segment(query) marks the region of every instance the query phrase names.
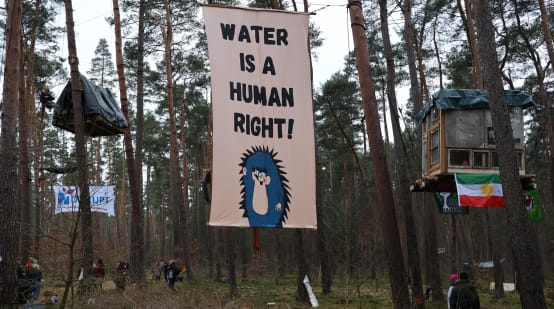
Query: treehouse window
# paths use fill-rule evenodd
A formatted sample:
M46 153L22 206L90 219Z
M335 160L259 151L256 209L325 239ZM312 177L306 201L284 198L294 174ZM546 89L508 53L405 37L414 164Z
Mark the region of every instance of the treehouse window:
M524 158L523 153L518 151L516 154L517 156L517 161L518 169L522 169L523 167ZM498 156L496 152L491 152L491 161L492 167L499 167L498 158Z
M488 127L487 130L487 143L490 145L495 145L495 135L494 131L492 127Z
M437 108L433 107L431 112L432 114L432 118L433 122L435 122L439 120L440 111Z
M476 168L485 168L489 166L489 153L485 151L474 151L473 154L473 166Z
M499 166L498 161L498 157L496 152L491 152L491 166L493 167L497 167Z
M431 133L431 164L434 164L439 162L440 156L440 151L439 147L440 141L440 131L437 130Z
M449 153L449 166L453 166L470 167L470 151L468 150L450 150Z

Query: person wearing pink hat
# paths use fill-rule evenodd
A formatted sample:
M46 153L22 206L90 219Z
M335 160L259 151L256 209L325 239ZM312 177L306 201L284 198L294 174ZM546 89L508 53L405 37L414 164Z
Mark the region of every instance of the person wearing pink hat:
M449 277L450 283L450 287L449 287L447 295L448 309L456 309L452 306L450 305L452 304L451 297L452 295L454 290L458 288L457 285L459 281L459 276L456 274L451 274Z

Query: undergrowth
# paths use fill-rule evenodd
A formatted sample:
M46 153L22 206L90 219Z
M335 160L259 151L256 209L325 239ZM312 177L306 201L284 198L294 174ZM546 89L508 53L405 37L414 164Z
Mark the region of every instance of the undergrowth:
M298 309L313 308L309 302L304 303L296 301L296 280L293 276L281 279L278 283L273 279L255 280L241 279L237 284L238 294L234 297L230 298L230 287L228 283L197 277L175 283L176 291L171 291L163 281L148 281L145 289L139 289L134 285L127 286L126 290L122 293L116 290L113 282L106 280L101 291L97 291L94 295L85 297L74 295L67 300L66 308L98 308L121 309L151 308L155 309L190 308L256 309L261 308L270 309L293 308ZM386 282L370 281L346 285L340 282L333 285L331 293L324 295L318 283L311 283L319 308L361 308L365 309L392 308L390 289ZM505 298L496 299L491 291L480 289L481 308L494 309L510 309L521 308L518 294L513 292L506 292ZM441 309L446 307L446 302L431 297L426 304L427 309ZM60 287L45 285L42 290L57 293L61 299L63 292ZM552 289L546 285L545 294L549 306L554 305L552 297ZM59 304L47 305L46 308L58 308Z

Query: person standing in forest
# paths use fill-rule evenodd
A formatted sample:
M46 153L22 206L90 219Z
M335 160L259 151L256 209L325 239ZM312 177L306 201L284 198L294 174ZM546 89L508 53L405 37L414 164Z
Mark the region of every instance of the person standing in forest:
M450 296L452 300L450 308L453 309L480 309L480 302L479 297L477 293L475 285L469 280L469 275L465 272L461 272L459 276L459 282L456 288L452 290L452 295Z
M20 261L19 259L18 263L18 267L16 271L17 285L17 299L20 304L24 304L32 298L32 293L33 289L32 287L32 283L29 278L29 271L27 270L25 262Z
M97 283L98 290L101 291L102 289L102 284L105 277L105 267L103 263L102 259L98 259L96 263L95 264L93 274Z
M452 297L451 297L455 290L459 289L457 285L459 281L459 276L456 274L451 274L449 278L450 280L450 286L448 290L447 295L448 309L455 309L455 306L452 305ZM456 294L457 296L457 291Z
M179 270L176 265L175 260L171 260L167 269L167 278L169 287L171 290L175 290L175 288L174 286L180 271Z
M42 273L39 266L38 261L35 260L32 266L32 268L28 275L29 278L32 283L32 302L38 301L40 294L40 290L42 286L43 280Z
M117 291L123 293L126 287L128 272L128 265L126 262L120 261L117 265L115 271L113 275L113 279L116 286Z

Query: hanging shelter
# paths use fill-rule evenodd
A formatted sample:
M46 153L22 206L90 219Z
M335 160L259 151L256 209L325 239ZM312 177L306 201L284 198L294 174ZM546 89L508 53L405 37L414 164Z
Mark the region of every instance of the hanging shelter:
M93 84L81 74L81 101L83 107L85 126L85 135L93 137L123 134L128 125L127 121L120 108L116 100L108 89L93 85ZM64 88L58 99L54 110L53 125L60 128L75 133L73 112L72 89L71 81L69 81Z
M488 96L484 90L470 89L449 89L439 91L433 95L431 99L424 107L418 117L422 130L422 178L416 180L411 187L411 191L444 192L456 192L455 173L498 173L498 157L496 151L496 144L489 106ZM518 158L519 174L524 188L534 188L534 175L527 175L525 171L525 158L523 116L523 110L536 105L530 95L522 91L506 90L506 102L508 106L515 147Z

